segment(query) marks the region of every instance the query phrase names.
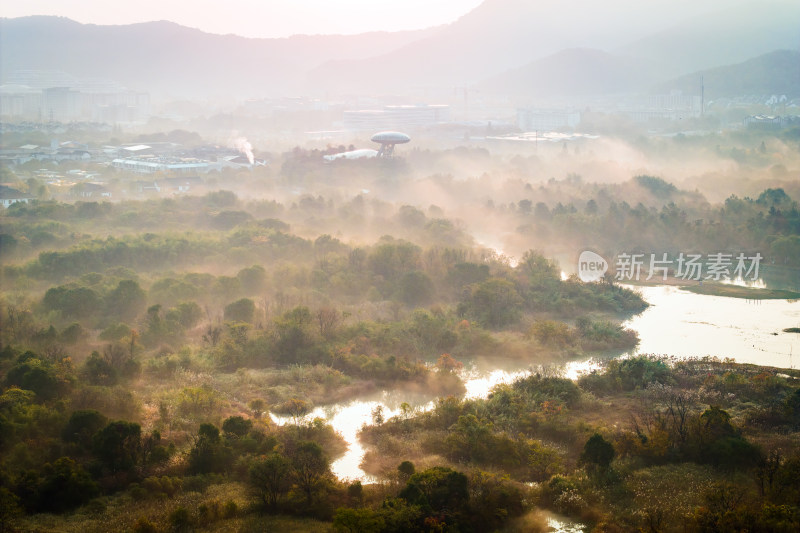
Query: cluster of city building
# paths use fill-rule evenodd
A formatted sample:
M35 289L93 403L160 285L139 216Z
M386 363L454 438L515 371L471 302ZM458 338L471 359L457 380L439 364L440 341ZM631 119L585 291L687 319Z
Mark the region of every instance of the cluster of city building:
M350 132L371 132L385 130L416 131L444 126L479 121L500 123L513 121L512 116L516 115L516 128L522 132L547 131L569 132L578 130L581 120L581 112L578 108L560 107L527 107L515 109L509 101L501 106L482 97L467 99L465 88L463 102L458 96L442 97L446 104L411 104L384 103L378 98L359 97L337 102L303 97L250 100L242 104L241 111L252 117L278 116L282 113L328 113L330 131ZM116 125L144 124L152 115L149 93L129 90L112 81L79 79L62 72L22 70L3 76L3 84L0 88L0 116L4 121L67 122L83 120ZM676 121L700 116L711 107L757 104L779 108L784 117L797 109L798 101L788 101L784 95L753 96L738 100L706 102L702 96L673 91L668 94L630 95L598 100L590 106L593 111L622 116L638 123ZM147 165L132 164L135 171L146 172ZM764 123L762 118L745 121L745 125Z
M213 145L188 148L172 142L94 147L74 141L59 142L54 139L48 146L40 146L31 144L13 148L0 148L0 164L12 168L25 164L34 178L47 186L50 196L84 199L99 199L117 196L138 196L150 194L182 194L202 187L206 181L202 176L212 171L221 171L225 169L251 169L255 167L268 165L268 161L250 157L231 148ZM5 208L16 202L28 203L34 196L20 191L6 184L0 184L0 201ZM77 164L65 166L63 170L52 170L53 167L36 169L36 162L62 162L92 163L93 171L85 170L86 165ZM113 187L109 185L109 176L128 176L123 180L115 179ZM114 169L113 174L108 174L104 169Z
M508 102L501 104L473 96L469 100L465 88L462 102L459 91L444 104L400 104L373 97L356 97L346 102L331 102L303 97L250 100L243 103L237 112L253 118L324 114L330 129L316 132L305 132L308 138L325 139L379 131L421 133L436 137L451 135L458 130L481 131L486 141L562 142L593 137L580 132L584 110L567 107L531 107L515 108ZM72 130L100 132L146 123L152 115L149 93L129 90L112 81L78 79L62 72L26 70L4 75L0 93L0 133L23 133L35 131L53 136L70 136ZM254 158L251 150L206 146L188 149L175 143L157 142L96 147L73 141L53 141L48 145L0 146L0 165L12 167L38 162L99 163L98 168L111 168L148 179L130 181L125 193L173 192L182 193L203 183L200 176L209 172L267 165L266 161ZM739 126L749 129L776 130L800 123L796 111L800 102L781 96L745 97L707 102L700 96L674 91L668 94L617 97L594 102L591 111L621 116L638 123L666 122L701 117L707 110L757 104L780 113L747 116ZM74 169L64 175L45 170L37 171L36 176L53 187L83 198L109 197L114 193L93 174ZM29 201L31 196L4 185L0 191L2 206ZM325 157L329 159L375 156L384 153L377 150L357 150Z
M0 88L0 113L4 119L67 122L77 120L89 120L114 124L142 123L151 115L150 93L129 90L112 81L79 79L62 72L26 70L12 72Z

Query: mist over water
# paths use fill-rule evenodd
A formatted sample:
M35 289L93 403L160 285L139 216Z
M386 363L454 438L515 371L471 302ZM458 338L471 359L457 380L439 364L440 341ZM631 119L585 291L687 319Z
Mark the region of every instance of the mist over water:
M758 301L693 294L672 286L637 287L652 306L622 324L638 333L640 343L633 352L622 357L638 354L664 355L676 360L707 357L757 365L796 369L800 347L796 334L781 333L783 328L800 322L800 302L781 300ZM318 417L324 419L343 435L348 444L348 451L332 465L333 472L342 479L356 479L366 482L375 481L374 477L365 473L360 465L366 451L358 439L358 432L362 426L372 423L374 410L381 405L385 419L401 415L400 404L407 401L418 413L435 408L437 398L420 394L409 395L398 391L386 391L366 398L317 408L305 417L309 420ZM509 383L543 369L521 361L515 363L507 362L494 369L485 362L472 365L460 373L466 388L464 399L486 398L496 385ZM545 370L575 380L588 373L601 370L604 357L548 365ZM277 424L290 423L290 418L271 415Z
M796 335L784 333L783 330L800 321L800 302L783 300L756 300L736 299L693 294L674 287L642 287L641 291L651 306L640 315L629 320L624 324L640 334L640 343L637 349L640 353L664 354L681 358L690 357L697 358L706 356L732 359L737 362L784 368L796 368L799 362L797 355L800 345Z
M361 0L252 3L62 2L12 0L0 26L0 519L14 531L212 530L472 531L711 530L722 524L748 531L800 530L796 483L800 417L800 98L800 5L796 1L572 0L556 3L505 0L380 3ZM625 258L640 258L630 276L618 275ZM687 257L703 275L681 272Z

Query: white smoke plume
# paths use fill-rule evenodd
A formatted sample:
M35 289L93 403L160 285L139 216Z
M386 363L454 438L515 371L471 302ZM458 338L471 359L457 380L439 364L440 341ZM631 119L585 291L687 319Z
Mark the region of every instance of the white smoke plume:
M253 165L254 163L254 157L251 143L244 137L232 137L231 143L235 149L246 156L250 164Z

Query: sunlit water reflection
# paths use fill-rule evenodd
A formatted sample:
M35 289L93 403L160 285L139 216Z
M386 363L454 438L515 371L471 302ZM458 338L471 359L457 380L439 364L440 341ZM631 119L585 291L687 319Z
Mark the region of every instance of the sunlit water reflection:
M746 280L740 277L741 278L729 279L725 279L721 280L722 284L753 288L766 289L767 285L763 279L751 280Z
M753 300L694 294L672 286L639 287L644 299L652 305L642 313L625 322L624 326L636 330L640 338L638 353L665 354L682 358L713 356L721 358L731 358L738 362L786 368L795 368L800 350L800 335L784 333L782 329L800 326L800 302L784 300Z
M547 517L547 521L548 531L555 533L583 533L586 527L581 524L572 522L570 519L552 514Z
M315 408L303 420L323 419L340 433L348 445L347 451L331 464L332 472L341 479L359 480L365 483L378 481L374 477L367 474L361 469L360 464L364 458L365 450L356 436L364 424L371 424L373 420L373 412L378 406L382 406L382 415L385 420L401 414L401 405L407 402L413 413L428 411L435 406L435 397L414 393L402 393L398 391L383 391L361 399ZM291 416L282 416L271 413L272 421L279 425L295 422Z
M784 328L800 326L800 303L783 300L768 300L757 302L747 300L694 294L669 286L638 288L651 306L642 313L625 322L625 326L638 332L641 342L635 353L666 354L679 357L700 357L708 355L724 358L729 357L736 361L789 368L795 365L793 350L800 352L800 335L781 332ZM379 405L383 407L383 416L386 420L401 413L400 405L405 402L418 413L435 407L436 399L433 395L395 391L384 391L352 401L316 408L307 416L307 421L317 417L327 421L341 434L348 444L347 452L332 463L332 470L339 478L371 482L376 480L359 467L366 452L356 436L364 424L371 424L373 410ZM510 368L488 368L471 364L461 375L466 389L465 398L485 398L496 384L511 382L532 372L527 363L521 362ZM560 369L565 377L573 379L602 366L599 359L566 362ZM273 415L272 419L278 424L292 423L292 418Z
M496 369L486 372L482 372L478 369L474 367L468 371L463 372L462 376L466 390L464 397L468 399L486 398L488 394L496 385L511 383L521 377L529 375L531 371L527 369L519 370L512 370Z

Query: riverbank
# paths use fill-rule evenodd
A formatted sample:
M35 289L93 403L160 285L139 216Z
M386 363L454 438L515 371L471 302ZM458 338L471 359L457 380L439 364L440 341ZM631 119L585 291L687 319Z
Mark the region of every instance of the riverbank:
M787 290L771 289L748 287L719 283L709 283L707 282L702 284L688 285L681 286L681 289L687 291L697 294L735 298L754 300L795 300L800 299L800 293Z
M363 428L359 436L366 451L361 467L373 476L402 484L404 471L398 465L429 473L443 468L463 472L469 480L493 480L497 476L532 488L525 498L534 506L567 516L576 527L603 529L605 524L616 524L625 530L645 529L651 514L658 512L665 529L695 530L709 518L707 503L724 487L743 497L731 509L767 530L795 530L797 515L788 491L796 482L800 411L799 371L712 359L677 360L660 356L640 356L606 363L602 368L575 381L535 374L499 386L487 397L461 400L454 398L440 399L431 410L409 416L397 416ZM757 483L767 463L775 470L772 485L759 491ZM787 528L774 528L772 509L785 505L778 518Z
M623 283L637 288L645 287L668 286L677 287L683 290L697 294L754 300L791 300L800 299L800 292L788 290L751 287L711 281L690 280L674 277L663 278L657 277L649 281L645 280L627 280Z

